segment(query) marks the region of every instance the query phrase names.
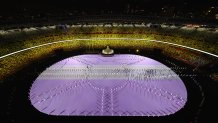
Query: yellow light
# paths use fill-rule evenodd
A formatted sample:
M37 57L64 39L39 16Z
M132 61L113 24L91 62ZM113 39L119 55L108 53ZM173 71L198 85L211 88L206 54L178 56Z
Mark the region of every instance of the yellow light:
M136 50L137 54L139 51L137 48Z

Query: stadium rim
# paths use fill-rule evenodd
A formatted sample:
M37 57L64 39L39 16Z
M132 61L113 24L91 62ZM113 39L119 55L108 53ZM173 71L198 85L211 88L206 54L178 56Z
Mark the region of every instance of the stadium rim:
M151 40L136 38L92 38L90 39L86 38L88 39L84 38L75 38L77 39L68 40L64 40L48 43L35 46L27 48L20 50L4 55L0 57L0 59L2 59L9 56L22 52L33 49L40 47L41 47L54 44L67 42L71 42L77 40L77 41L82 40L137 40L149 42L154 42L161 43L169 45L171 45L184 48L200 52L214 57L218 58L218 55L213 54L205 51L190 47L187 46L174 43L167 42L163 41L155 40Z

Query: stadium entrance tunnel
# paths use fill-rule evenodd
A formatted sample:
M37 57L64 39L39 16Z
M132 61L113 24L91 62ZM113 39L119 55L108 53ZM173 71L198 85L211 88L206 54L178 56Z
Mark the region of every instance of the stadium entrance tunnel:
M79 55L65 59L51 66L41 73L34 82L30 90L29 97L32 105L41 112L51 115L56 115L73 116L77 115L82 116L163 116L173 114L183 108L187 100L187 93L186 88L179 76L168 67L157 61L143 56L127 54L120 54L109 57L93 54L91 55Z

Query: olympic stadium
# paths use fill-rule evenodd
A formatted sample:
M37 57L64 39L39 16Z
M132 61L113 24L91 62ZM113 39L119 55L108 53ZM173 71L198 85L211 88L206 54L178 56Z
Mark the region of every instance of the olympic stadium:
M61 21L59 17L54 19L45 21L43 17L38 20L22 21L22 23L5 21L0 21L0 72L1 114L0 121L5 122L76 122L140 122L171 123L194 123L217 122L216 112L218 108L217 104L218 92L218 45L217 41L218 37L218 27L215 20L212 22L200 22L173 18L171 19L157 16L153 17L138 15L126 15L119 16L110 13L110 15L75 16L67 18L63 15Z

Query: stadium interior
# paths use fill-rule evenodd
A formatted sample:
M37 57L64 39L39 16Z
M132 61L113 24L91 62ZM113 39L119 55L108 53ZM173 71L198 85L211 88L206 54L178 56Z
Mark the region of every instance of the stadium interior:
M1 103L0 121L5 123L30 121L39 122L135 122L174 123L193 123L218 122L216 111L218 110L218 2L214 0L209 1L203 0L179 0L176 2L172 0L116 0L108 0L102 1L98 0L86 1L82 0L60 1L54 2L47 0L43 2L39 1L27 1L23 0L16 5L18 6L11 5L10 0L5 3L5 7L9 6L6 11L0 9L0 86Z

